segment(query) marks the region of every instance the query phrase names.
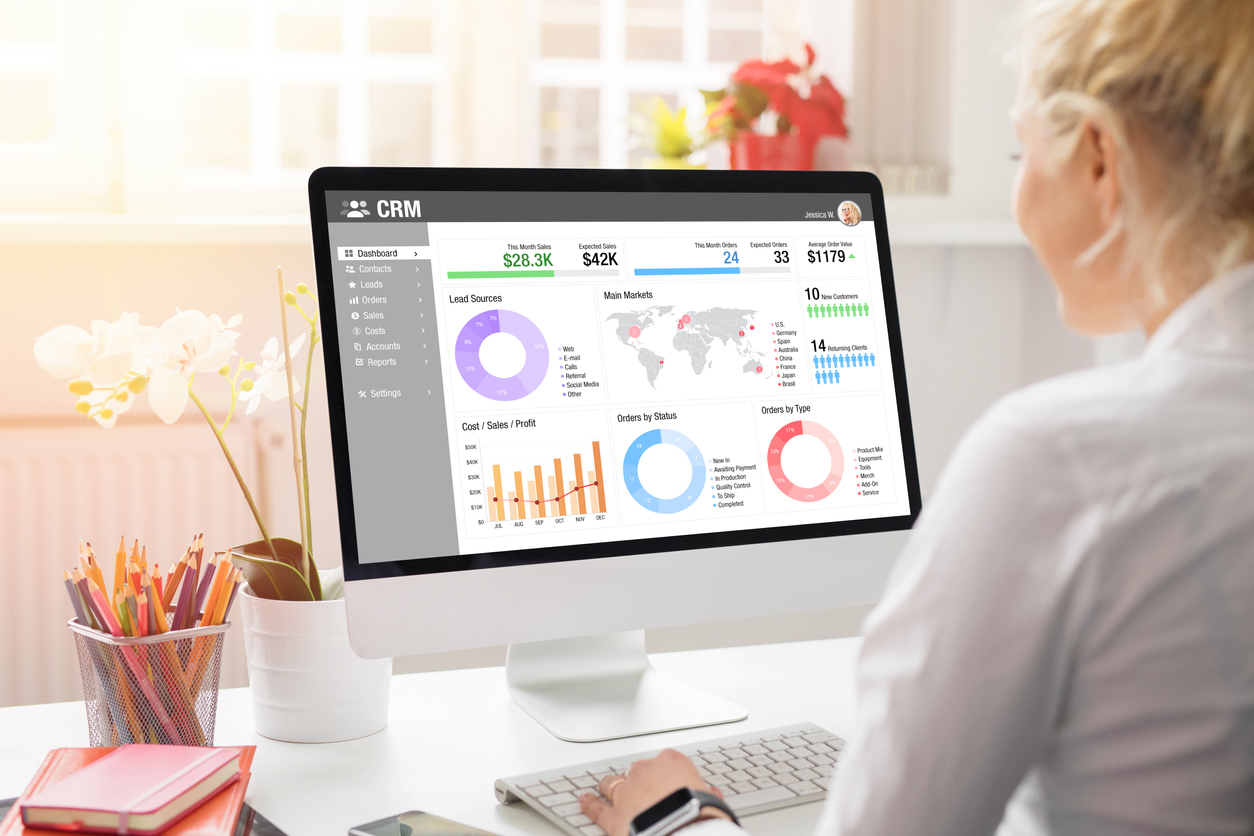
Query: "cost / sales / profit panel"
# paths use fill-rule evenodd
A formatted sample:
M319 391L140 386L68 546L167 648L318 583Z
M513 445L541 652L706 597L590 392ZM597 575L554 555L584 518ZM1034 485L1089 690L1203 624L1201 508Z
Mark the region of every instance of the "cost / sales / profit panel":
M372 188L316 190L326 212L319 271L330 340L327 350L347 576L350 580L907 528L920 506L893 289L869 175L865 191L754 190L712 173L649 190L503 190L400 187L387 189L386 170L372 173Z

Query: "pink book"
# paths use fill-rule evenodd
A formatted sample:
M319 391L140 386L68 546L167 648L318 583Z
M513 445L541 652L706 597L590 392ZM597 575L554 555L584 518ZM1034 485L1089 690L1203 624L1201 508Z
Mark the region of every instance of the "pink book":
M124 746L20 802L23 823L28 827L141 835L158 834L212 798L241 775L241 749L159 745L133 744Z

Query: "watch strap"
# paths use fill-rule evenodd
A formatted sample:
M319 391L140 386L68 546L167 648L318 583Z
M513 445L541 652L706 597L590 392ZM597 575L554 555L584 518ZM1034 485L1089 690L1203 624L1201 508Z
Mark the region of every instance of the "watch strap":
M728 815L733 823L739 826L739 822L737 817L734 812L724 800L712 794L701 791L693 790L692 795L699 803L701 808L711 807L719 810Z

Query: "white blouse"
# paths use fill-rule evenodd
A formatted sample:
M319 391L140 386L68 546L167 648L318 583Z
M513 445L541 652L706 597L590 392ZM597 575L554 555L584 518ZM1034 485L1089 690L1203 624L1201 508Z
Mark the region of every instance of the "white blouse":
M1035 836L1039 834L1247 834L1254 830L1254 263L1204 287L1170 315L1137 360L1056 378L1016 392L992 407L959 444L893 573L883 600L869 617L858 667L859 722L818 827L817 836ZM714 820L695 826L705 836L734 826Z

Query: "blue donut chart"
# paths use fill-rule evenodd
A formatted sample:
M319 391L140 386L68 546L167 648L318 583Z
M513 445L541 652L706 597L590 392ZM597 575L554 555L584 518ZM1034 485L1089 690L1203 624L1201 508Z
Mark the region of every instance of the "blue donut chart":
M668 429L655 429L643 433L630 443L623 461L623 474L628 492L642 508L658 513L667 514L677 513L690 507L700 496L705 487L706 475L704 457L693 441L681 433ZM660 444L668 444L676 447L684 453L693 469L689 486L677 496L670 498L661 498L654 496L645 489L639 480L639 464L642 456L649 449Z

